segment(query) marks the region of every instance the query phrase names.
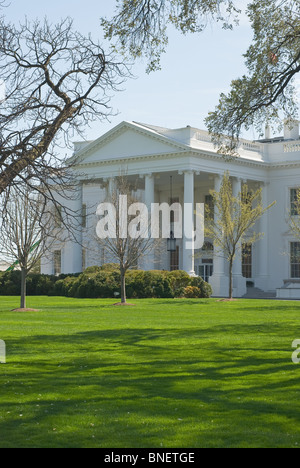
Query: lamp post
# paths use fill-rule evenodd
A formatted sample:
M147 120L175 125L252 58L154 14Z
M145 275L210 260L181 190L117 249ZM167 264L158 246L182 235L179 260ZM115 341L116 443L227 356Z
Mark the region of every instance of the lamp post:
M174 234L172 230L170 233L170 238L167 239L167 251L170 252L176 252L176 239L174 238Z
M167 251L170 252L176 252L176 240L174 236L174 233L171 229L170 234L170 238L167 239ZM171 175L170 177L170 202L171 206L173 202L173 180Z

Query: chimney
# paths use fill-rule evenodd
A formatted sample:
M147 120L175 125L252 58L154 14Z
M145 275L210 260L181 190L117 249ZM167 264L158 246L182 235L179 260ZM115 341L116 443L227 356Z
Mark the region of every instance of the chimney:
M269 125L266 125L265 128L265 139L267 140L271 139L271 129Z
M290 119L286 119L284 122L284 139L287 140L298 140L299 138L299 122L298 120Z

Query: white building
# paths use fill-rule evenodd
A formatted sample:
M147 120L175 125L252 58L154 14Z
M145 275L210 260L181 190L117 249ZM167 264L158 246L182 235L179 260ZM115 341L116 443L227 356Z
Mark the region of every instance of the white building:
M300 297L300 263L299 259L300 243L289 230L288 219L293 198L300 183L300 152L299 123L295 121L292 125L285 125L284 136L272 139L267 131L265 139L257 142L241 140L240 157L228 160L216 151L207 132L189 126L178 129L168 129L132 122L123 122L95 141L75 143L75 155L78 161L78 195L72 202L72 208L83 214L82 229L78 236L78 243L71 241L55 247L50 261L43 259L42 272L46 274L71 273L80 272L83 268L108 262L105 251L101 251L95 237L96 207L106 198L108 189L114 178L124 173L137 184L137 189L147 205L154 203L170 202L170 181L172 175L173 200L182 203L210 203L210 189L218 190L224 172L229 171L236 195L241 189L242 184L246 183L251 188L262 188L264 206L276 200L276 205L261 218L256 229L264 234L263 239L251 246L244 246L242 258L236 258L234 266L234 295L241 298L251 286L266 292L277 292L278 297ZM228 295L228 262L212 250L208 239L206 239L206 249L202 255L185 250L183 239L177 241L177 251L172 253L163 248L159 254L152 254L137 267L147 269L182 269L191 274L195 273L211 283L215 296Z

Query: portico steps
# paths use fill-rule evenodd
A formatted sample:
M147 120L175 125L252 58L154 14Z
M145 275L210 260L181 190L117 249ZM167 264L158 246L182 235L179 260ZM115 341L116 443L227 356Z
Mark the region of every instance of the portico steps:
M243 298L248 299L275 299L276 297L276 293L270 292L266 292L256 287L249 287L247 288L247 292L243 297Z

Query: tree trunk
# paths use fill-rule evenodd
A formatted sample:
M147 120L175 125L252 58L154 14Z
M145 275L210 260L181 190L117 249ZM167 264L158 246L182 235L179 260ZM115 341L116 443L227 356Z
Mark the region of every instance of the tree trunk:
M121 304L126 303L126 291L125 274L126 273L121 267L120 271L121 277Z
M229 299L232 299L233 297L233 259L230 259L229 266Z
M20 307L23 309L27 308L26 307L26 285L27 273L26 269L22 268L21 271L21 302Z

